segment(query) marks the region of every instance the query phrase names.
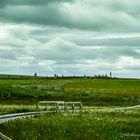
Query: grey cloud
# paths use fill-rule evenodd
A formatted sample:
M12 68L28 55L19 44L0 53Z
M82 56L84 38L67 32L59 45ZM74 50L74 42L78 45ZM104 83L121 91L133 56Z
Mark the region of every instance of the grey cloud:
M36 57L39 59L59 60L68 60L87 59L99 59L110 62L118 60L121 56L129 56L135 58L140 58L140 54L133 48L128 47L124 46L118 47L114 46L110 47L96 47L98 48L91 47L87 47L79 46L71 42L61 39L57 38L57 39L52 40L41 47L40 50L35 50L39 53L36 53Z
M126 66L122 68L125 69L133 71L139 71L140 73L140 65L138 66Z
M33 61L37 60L37 62L40 62L44 60L52 60L57 62L57 64L62 64L66 63L70 64L76 64L78 59L83 61L86 60L102 60L111 63L118 61L118 59L122 56L132 57L138 59L140 59L140 53L136 49L132 47L122 46L121 47L117 46L109 46L97 47L91 46L89 47L85 46L81 46L67 40L61 39L62 38L57 38L52 40L51 40L45 44L33 39L26 40L21 42L22 43L21 46L23 45L23 47L9 46L9 49L6 49L8 46L3 47L3 49L1 48L0 54L0 58L5 59L10 59L17 60L20 58L24 57L26 58L31 57L35 59L35 60L32 61L33 64Z
M140 44L140 34L127 33L123 34L119 33L120 34L114 34L110 33L108 36L108 33L100 34L93 33L89 31L84 31L72 30L72 31L65 28L51 28L52 27L45 29L46 28L39 30L35 30L31 32L30 33L30 37L32 37L41 41L45 43L45 42L50 40L51 39L58 37L63 38L67 40L69 40L76 43L77 45L82 46L119 46L119 47L123 46L127 46L135 48L139 48Z
M140 46L140 40L139 42L140 38L140 37L133 37L135 38L131 37L133 38L116 38L102 39L93 39L95 40L90 39L83 44L85 44L86 43L90 45L101 46L126 46L135 47L133 46L138 47Z
M114 37L113 39L113 37L109 38L103 38L102 39L102 35L100 35L101 37L98 38L95 34L93 38L90 36L86 37L86 36L79 35L78 37L78 34L75 34L73 38L71 37L69 37L69 41L70 40L74 42L79 45L86 46L96 46L94 47L99 46L117 46L121 47L122 46L126 46L135 48L139 48L140 44L140 36L134 37L122 38L120 37L121 38L117 37L119 38ZM113 34L110 35L113 36Z
M7 50L7 49L0 50L0 58L3 59L8 59L12 61L13 60L17 60L19 56L28 55L28 52L27 51L23 49L19 49L15 48L15 49L12 48L10 49Z
M50 3L55 3L66 2L68 1L66 0L58 0L60 1L56 0L1 0L0 3L0 7L3 7L11 5L46 5ZM75 0L69 0L68 2L71 2Z
M4 52L0 52L0 58L3 59L7 59L11 60L16 59L15 53L14 53L10 51L2 51Z
M4 8L1 9L0 12L1 21L9 22L11 21L13 22L26 23L44 25L56 26L61 27L71 28L76 29L74 28L85 30L106 31L110 31L110 32L114 31L118 32L119 31L125 31L129 32L133 31L138 32L140 28L140 16L136 13L139 13L138 8L135 8L135 12L133 12L134 7L138 7L138 1L134 0L132 5L128 4L126 6L127 7L129 7L131 13L131 10L133 14L131 14L125 11L125 4L123 8L116 8L116 4L120 5L124 3L124 2L118 1L109 0L108 2L104 1L100 2L101 1L93 0L94 4L90 5L91 1L91 0L76 1L72 3L67 4L63 1L55 3L50 3L47 5L42 5L38 4L39 2L35 5L34 6L30 5L33 1L34 0L30 0L28 5L28 1L18 2L15 0L12 1L16 3L22 3L19 5L14 5L10 4ZM126 3L129 3L128 0L125 0L125 2ZM41 1L40 3L45 3L45 1ZM27 6L23 4L27 2Z

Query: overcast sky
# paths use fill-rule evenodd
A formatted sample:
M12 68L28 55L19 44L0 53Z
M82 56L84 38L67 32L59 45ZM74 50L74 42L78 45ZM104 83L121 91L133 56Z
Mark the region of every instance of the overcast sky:
M0 0L0 73L17 74L29 74L33 75L36 71L40 75L52 75L56 74L61 75L80 75L109 74L111 71L115 77L140 77L140 0Z

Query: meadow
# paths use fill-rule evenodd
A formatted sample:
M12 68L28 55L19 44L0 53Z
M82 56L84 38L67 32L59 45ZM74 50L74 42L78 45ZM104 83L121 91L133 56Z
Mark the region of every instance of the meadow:
M10 121L0 125L0 132L16 140L71 140L89 140L87 139L96 140L126 140L132 139L136 140L140 138L140 110L133 110L111 111L109 108L112 107L124 107L136 105L140 105L140 80L136 79L90 79L85 77L73 78L47 78L29 77L23 78L0 78L0 115L19 112L23 112L34 111L36 105L38 101L43 100L52 100L75 101L81 101L85 107L84 112L78 113L62 113L46 114L46 115L31 117L33 118L19 119L14 121ZM108 108L107 110L99 110L95 108Z
M37 78L28 78L22 79L0 79L0 100L1 104L35 104L40 100L54 100L75 101L82 101L84 105L107 106L124 106L135 105L139 104L140 100L140 80L112 79L99 79L77 78L68 78L53 79L43 78L45 79Z

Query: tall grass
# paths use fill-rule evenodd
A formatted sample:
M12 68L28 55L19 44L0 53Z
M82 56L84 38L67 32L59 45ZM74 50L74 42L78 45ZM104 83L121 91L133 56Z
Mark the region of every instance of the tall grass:
M0 131L9 136L15 140L69 140L121 140L138 139L140 138L139 136L133 137L132 137L127 134L140 135L140 112L138 111L116 111L118 112L110 111L106 111L100 112L96 111L92 112L88 111L89 112L85 112L78 114L58 114L46 115L38 117L31 118L25 119L21 119L10 122L5 123L0 125Z
M35 111L36 110L36 106L34 105L4 105L0 104L0 115L8 114L17 113L26 112Z

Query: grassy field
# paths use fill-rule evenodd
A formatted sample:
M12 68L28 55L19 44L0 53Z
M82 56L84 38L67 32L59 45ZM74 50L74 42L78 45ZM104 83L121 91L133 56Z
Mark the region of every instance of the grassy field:
M34 104L38 102L36 101L43 100L54 100L75 101L82 101L84 105L107 106L123 106L136 105L140 103L140 80L136 80L114 79L92 79L82 78L60 79L52 79L30 78L24 79L20 78L18 79L0 79L0 100L1 104Z
M0 125L0 129L3 133L12 138L15 140L69 140L138 140L140 137L140 112L138 111L105 111L97 111L93 110L95 111L87 111L82 113L62 114L50 114L36 117L32 118L15 120L15 121L5 123Z
M53 100L76 101L81 101L86 108L85 112L79 113L65 114L47 114L43 116L36 116L32 118L15 120L0 125L0 132L1 132L15 140L81 140L123 140L138 140L140 137L140 110L128 111L112 111L108 108L113 107L120 107L138 105L140 104L140 80L132 79L99 79L77 78L63 78L59 79L49 78L18 77L10 78L0 78L0 115L5 114L20 112L26 112L35 110L36 103L40 100ZM107 108L109 109L104 111L102 110L100 111L95 108Z

